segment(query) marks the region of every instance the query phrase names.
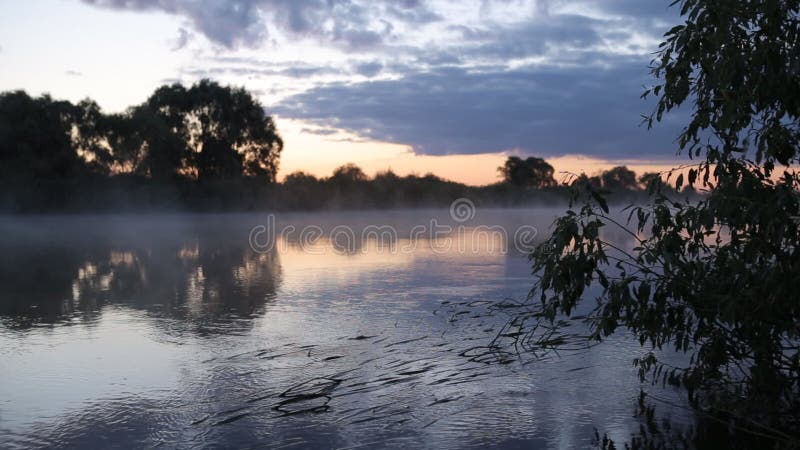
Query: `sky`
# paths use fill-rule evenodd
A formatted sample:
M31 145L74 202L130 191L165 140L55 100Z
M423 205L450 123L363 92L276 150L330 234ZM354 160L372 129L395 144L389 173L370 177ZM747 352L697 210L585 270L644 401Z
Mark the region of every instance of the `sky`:
M26 1L0 0L0 91L23 89L34 95L45 93L74 101L89 97L111 112L142 102L160 85L177 82L189 85L203 78L244 87L256 95L275 120L285 142L279 178L298 169L323 177L347 161L360 165L369 175L388 168L400 174L432 172L445 178L477 185L499 181L497 169L508 155L544 157L559 171L594 173L622 163L638 171L667 169L682 161L676 154L675 139L684 121L678 111L650 130L641 125L641 115L652 111L653 101L639 98L645 87L654 83L647 67L665 32L680 20L669 0L47 0Z

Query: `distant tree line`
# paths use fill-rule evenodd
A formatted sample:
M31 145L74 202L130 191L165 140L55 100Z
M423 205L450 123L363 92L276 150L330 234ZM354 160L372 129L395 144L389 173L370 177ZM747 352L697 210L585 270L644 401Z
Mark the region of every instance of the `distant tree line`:
M563 180L556 181L553 167L542 159L531 157L523 159L512 155L498 170L502 178L499 182L484 186L471 186L443 179L433 174L400 176L390 170L379 172L373 177L369 177L355 164L346 164L335 169L331 176L319 178L303 171L299 171L288 174L281 183L277 184L272 204L279 209L301 210L363 208L426 207L442 207L461 197L469 198L479 205L494 207L511 207L531 205L563 205L569 200L570 190L567 184L584 181L609 194L611 199L619 201L633 201L646 196L645 190L650 180L660 178L659 173L646 173L638 177L636 173L623 166L613 168L591 177L584 175L577 177L565 176Z
M565 183L558 183L554 177L554 168L542 158L529 157L524 160L516 156L511 156L506 161L504 165L498 168L504 182L510 185L525 188L541 189L554 187ZM589 184L596 189L601 189L611 193L616 192L635 191L645 188L654 180L660 178L660 174L656 172L647 172L638 177L635 172L624 166L618 166L594 176L581 175L578 179Z
M511 207L534 203L563 203L567 197L566 189L555 180L553 167L541 158L511 156L499 170L502 181L488 186L475 187L441 179L433 174L400 176L387 169L371 178L352 163L337 168L330 177L319 178L303 172L290 173L281 184L276 179L283 142L271 117L253 95L241 88L226 87L205 79L189 87L176 84L159 87L145 102L120 113L106 113L90 98L75 104L48 96L32 97L22 91L0 93L0 212L21 212L129 210L246 210L287 209L429 207L446 205L462 196L486 205ZM644 174L641 178L625 167L617 167L594 177L584 177L593 186L629 196L658 174Z

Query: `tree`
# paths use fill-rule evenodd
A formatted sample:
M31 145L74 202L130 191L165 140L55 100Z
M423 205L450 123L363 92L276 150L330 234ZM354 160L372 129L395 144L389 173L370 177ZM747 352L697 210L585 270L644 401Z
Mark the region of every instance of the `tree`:
M800 286L800 204L798 174L791 166L800 163L800 78L797 71L800 66L800 0L723 2L711 0L678 0L685 23L668 30L651 68L659 82L644 93L656 96L657 106L647 122L652 127L674 108L691 105L691 118L677 140L680 150L699 160L688 170L671 174L676 187L699 185L709 193L704 199L671 201L652 183L650 203L631 209L627 226L611 216L604 197L586 182L575 191L581 205L556 220L554 233L533 252L532 260L537 279L531 294L538 302L536 317L547 322L572 313L584 296L587 287L596 284L602 289L593 312L587 316L592 339L601 340L624 327L655 350L666 346L692 355L685 367L673 367L660 363L653 351L637 361L642 376L684 387L693 405L710 413L724 411L733 425L773 437L777 445L796 446L800 443L800 307L796 286ZM630 234L634 245L623 248L605 239L605 227L617 227Z
M657 172L647 172L643 174L638 178L639 184L646 189L652 184L661 180L661 174Z
M172 180L179 176L184 168L185 161L189 160L192 156L190 148L185 141L171 131L152 109L146 106L139 106L132 109L129 113L129 121L137 142L141 142L143 153L136 166L136 172L149 177L155 180L166 181Z
M0 193L0 208L11 210L108 207L121 199L127 204L170 206L175 199L193 207L236 204L253 207L255 198L268 194L270 189L266 184L274 181L283 144L272 120L257 101L244 89L224 87L205 79L187 89L178 84L160 87L145 103L116 114L104 113L96 102L86 99L77 104L54 100L46 95L34 99L22 91L0 93L0 181L4 188ZM239 180L225 188L215 182L233 179Z
M400 181L400 177L390 169L385 170L387 171L378 172L374 177L373 181L378 184L384 185L385 187L390 188L397 185Z
M336 184L347 186L366 181L367 177L365 173L359 167L351 163L349 163L338 167L334 170L330 180Z
M511 156L506 160L505 164L498 169L505 182L515 186L522 187L542 188L557 185L553 177L554 171L553 167L541 158L529 157L524 160L515 156Z
M85 163L78 154L76 146L71 134L78 117L78 110L71 102L53 100L48 94L34 99L21 90L0 94L0 178L5 181L14 180L21 182L28 180L53 180L70 178L86 172Z
M283 144L271 117L267 116L261 104L242 88L223 87L213 81L203 80L187 89L177 84L160 88L146 101L144 113L152 111L175 133L180 136L191 150L183 171L194 175L202 181L237 178L244 176L254 176L263 177L270 182L274 182L278 167L278 160Z
M312 175L302 171L296 171L286 175L282 183L288 186L313 185L319 182L319 181L316 177Z
M603 188L609 191L613 191L632 190L638 188L635 172L631 171L625 166L617 166L601 174L601 181Z
M191 155L189 147L179 134L174 133L164 121L151 109L146 105L129 108L126 112L118 114L103 114L96 102L85 100L78 105L82 115L77 127L80 147L83 153L89 155L100 171L108 175L127 173L137 174L159 181L170 181L180 176L185 162Z

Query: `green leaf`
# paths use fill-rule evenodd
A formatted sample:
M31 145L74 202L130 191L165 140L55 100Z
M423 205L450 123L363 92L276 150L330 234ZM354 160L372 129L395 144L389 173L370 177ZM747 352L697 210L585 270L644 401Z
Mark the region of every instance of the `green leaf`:
M609 210L607 202L605 198L601 196L598 192L592 190L591 194L592 196L597 202L601 208L605 213L609 213Z

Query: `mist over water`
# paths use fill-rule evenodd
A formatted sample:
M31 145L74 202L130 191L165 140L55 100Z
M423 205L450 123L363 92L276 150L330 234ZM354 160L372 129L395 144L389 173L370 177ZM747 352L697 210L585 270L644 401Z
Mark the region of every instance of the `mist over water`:
M560 354L499 356L481 350L497 335L507 317L486 308L490 304L524 299L532 284L529 262L511 240L496 236L465 242L463 233L485 224L513 231L524 225L536 227L541 239L560 209L482 210L462 223L445 210L283 214L273 217L276 229L294 227L295 233L280 235L269 252L250 247L252 228L269 222L267 214L53 216L0 218L0 440L8 447L106 448L120 442L136 447L250 447L256 442L278 448L384 446L418 448L571 448L588 446L595 427L622 441L639 426L632 414L639 391L631 361L643 352L637 343L622 336L591 349ZM343 247L329 232L342 225L362 237L365 226L392 226L398 239L359 238ZM434 220L453 227L449 249L413 230ZM324 234L311 242L296 239L305 227L318 226Z

